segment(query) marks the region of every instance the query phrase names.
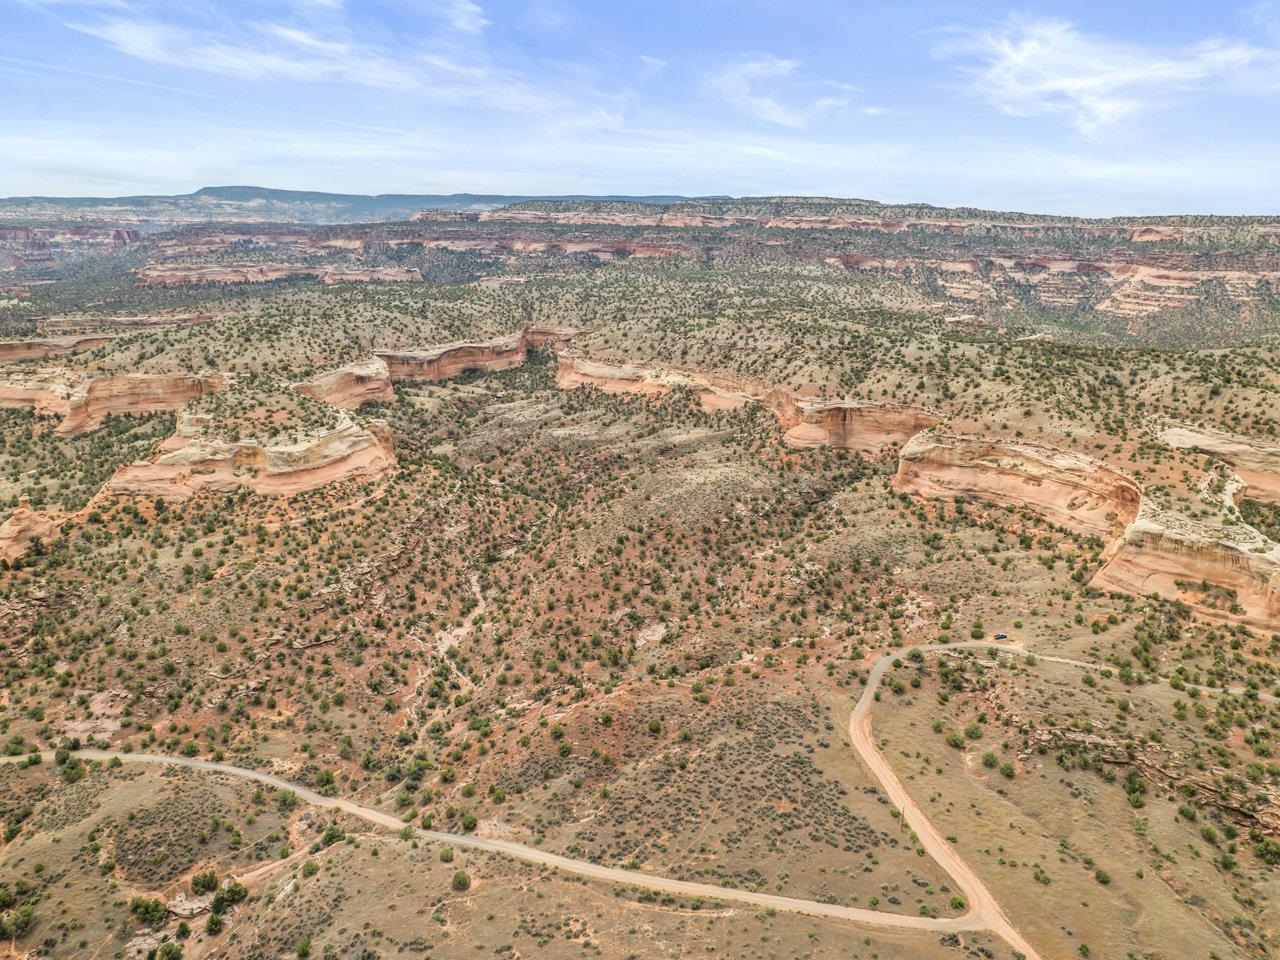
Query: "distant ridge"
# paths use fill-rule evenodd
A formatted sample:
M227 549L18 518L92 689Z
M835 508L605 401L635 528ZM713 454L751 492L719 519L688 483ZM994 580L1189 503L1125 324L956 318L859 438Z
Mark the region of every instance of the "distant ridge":
M416 212L426 209L479 212L531 200L569 202L622 202L664 206L690 198L678 196L601 196L581 195L549 196L478 194L391 194L369 195L278 189L244 185L206 186L188 194L109 197L12 197L0 199L0 220L27 222L58 221L132 220L166 225L216 221L302 223L307 224L377 222L407 220Z

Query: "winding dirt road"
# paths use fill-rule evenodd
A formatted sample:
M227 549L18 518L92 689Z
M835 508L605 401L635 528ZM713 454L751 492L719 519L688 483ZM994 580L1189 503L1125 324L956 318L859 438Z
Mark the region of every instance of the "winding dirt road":
M925 816L876 745L872 735L871 709L884 672L903 651L885 655L872 666L867 684L850 717L849 732L854 749L926 851L945 869L965 899L968 910L959 917L937 918L897 914L685 881L568 858L536 847L509 841L411 827L415 836L424 840L503 855L582 877L697 899L745 904L750 906L853 922L874 927L925 931L936 933L985 930L995 933L1029 960L1040 960L1039 954L1018 932L980 878ZM312 806L340 811L375 825L398 831L408 824L395 815L339 797L329 797L266 772L226 764L178 756L83 749L76 754L84 759L161 765L229 775L291 792ZM984 649L1024 656L1029 652L1017 647L980 642L913 647L925 654L962 649ZM1088 668L1093 664L1037 655L1038 659ZM25 757L1 757L0 762L21 762ZM53 761L53 752L41 753L43 759Z

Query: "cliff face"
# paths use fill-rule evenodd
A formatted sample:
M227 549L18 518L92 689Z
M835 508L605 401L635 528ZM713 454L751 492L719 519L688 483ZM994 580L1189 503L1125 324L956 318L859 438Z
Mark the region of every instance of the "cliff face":
M853 400L815 400L799 398L785 388L768 388L756 383L695 371L561 356L557 367L557 385L563 389L589 385L610 393L629 393L650 396L664 395L677 385L692 389L705 411L733 410L747 403L760 403L776 415L785 431L784 439L791 447L808 448L828 446L854 450L866 456L880 456L888 447L902 443L921 430L939 423L938 416L921 409Z
M80 336L59 336L29 340L0 342L0 364L30 359L40 359L90 350L113 339L112 334L93 334Z
M415 350L391 352L379 352L374 355L386 364L392 381L440 381L468 372L492 372L520 366L525 360L527 345L523 334L518 333L483 341L458 342Z
M854 450L866 456L879 456L889 447L903 444L918 433L939 423L941 418L925 409L850 400L820 400L797 398L783 390L773 390L766 399L766 403L778 416L786 430L784 441L790 446L803 449L829 446Z
M345 409L355 409L365 402L395 402L395 395L387 363L379 357L346 365L294 384L291 388L300 393Z
M1168 428L1161 435L1161 439L1170 446L1182 449L1193 449L1222 461L1231 466L1244 482L1243 496L1280 504L1280 445L1233 435L1216 429L1180 425Z
M375 479L389 473L396 464L390 433L380 420L363 425L346 418L334 429L294 444L270 445L252 441L232 442L208 438L201 434L207 423L202 417L184 417L175 435L151 458L119 469L103 489L110 494L184 499L201 490L227 492L243 486L263 495L288 496L346 479Z
M1151 594L1182 600L1209 619L1241 624L1269 633L1280 629L1280 547L1243 523L1231 528L1232 540L1223 539L1221 533L1183 515L1147 508L1106 552L1106 562L1090 583L1097 589L1145 596Z
M1081 533L1111 539L1138 516L1142 498L1140 488L1130 479L1093 458L1036 445L921 433L901 449L898 469L893 481L894 489L921 497L954 499L964 497L1017 507L1026 506L1052 522Z
M126 374L110 376L93 377L72 393L68 401L68 409L57 431L63 434L75 434L98 426L109 414L146 413L178 409L192 399L224 388L227 380L220 374L200 375Z
M140 414L176 409L195 397L224 388L225 380L220 374L204 375L159 375L137 374L86 376L76 371L58 370L31 370L0 377L0 406L32 408L39 415L56 415L62 418L56 432L71 435L97 427L108 414Z
M6 521L0 525L0 559L11 563L26 554L36 540L47 542L58 537L65 518L37 511L31 507L29 499L23 495L18 506Z
M422 280L417 268L348 268L278 264L232 264L212 266L194 266L178 264L157 264L140 268L134 272L140 286L175 286L217 283L260 283L293 278L315 278L327 285L348 282L405 282Z

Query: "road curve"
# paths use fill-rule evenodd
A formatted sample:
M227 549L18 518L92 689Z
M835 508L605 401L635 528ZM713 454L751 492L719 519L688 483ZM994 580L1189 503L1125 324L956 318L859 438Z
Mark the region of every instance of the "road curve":
M722 901L804 915L849 921L874 927L940 933L983 930L994 932L1029 960L1040 960L1039 955L1017 931L979 877L935 828L909 794L874 742L871 730L871 708L884 673L901 651L884 655L872 667L867 684L850 717L849 729L852 746L926 851L945 869L965 898L968 909L962 916L944 918L904 915L674 879L565 857L539 848L511 841L411 827L415 836L428 841L503 855L582 877L698 899ZM375 825L398 831L409 825L398 816L339 797L324 796L304 786L259 770L180 756L85 749L76 752L83 759L162 765L227 775L290 791L312 806L340 811ZM1029 652L1018 647L980 642L912 647L926 654L961 649L986 649L1024 656ZM1088 668L1091 664L1042 656L1038 658ZM26 757L0 757L0 763L22 762ZM53 761L54 753L48 750L40 754L45 761Z
M906 823L917 835L920 845L951 877L967 902L969 909L966 918L995 933L1029 960L1040 960L1039 955L1014 927L992 894L976 873L941 834L910 795L876 744L872 733L871 708L885 672L895 659L904 655L900 652L883 656L872 666L866 687L850 716L849 732L852 745ZM1029 652L1017 647L979 642L925 645L912 648L924 654L960 649L996 650L1025 656ZM1055 662L1065 662L1080 666L1089 666L1075 661L1060 661L1055 658Z

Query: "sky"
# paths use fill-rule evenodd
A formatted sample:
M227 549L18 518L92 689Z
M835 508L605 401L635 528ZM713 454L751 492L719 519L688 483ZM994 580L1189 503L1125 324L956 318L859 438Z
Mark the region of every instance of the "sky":
M842 0L0 0L0 195L109 195L186 193L201 186L235 184L359 193L649 194L822 195L1085 215L1160 213L1280 214L1280 0L1247 3L1119 0L1010 5L983 0L876 3Z

